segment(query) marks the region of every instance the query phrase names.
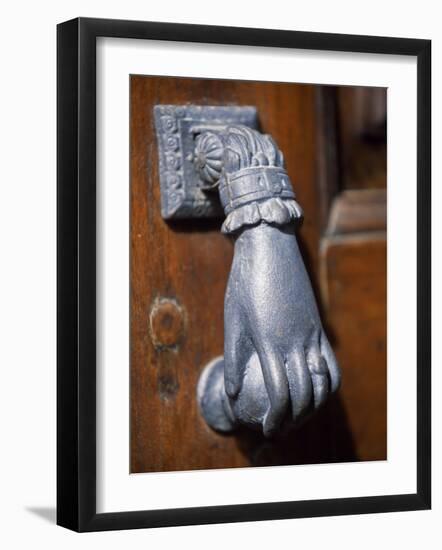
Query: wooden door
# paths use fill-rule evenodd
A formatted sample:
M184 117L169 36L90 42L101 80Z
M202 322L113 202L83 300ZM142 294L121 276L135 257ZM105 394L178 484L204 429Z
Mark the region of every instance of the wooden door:
M337 97L336 89L311 85L139 76L132 76L130 86L131 177L130 356L131 395L131 473L143 472L386 459L385 263L385 223L376 226L375 235L363 224L346 232L344 249L339 231L328 231L331 205L340 188ZM198 378L205 365L223 351L223 301L233 250L232 242L220 233L221 220L201 220L165 221L161 218L157 144L152 109L157 104L238 105L256 105L262 132L271 134L285 155L286 166L306 218L298 236L305 262L313 283L325 326L340 361L343 374L343 387L323 409L296 431L283 439L267 440L257 433L241 430L231 435L219 435L207 426L199 413L195 395ZM347 235L365 233L365 239L353 240ZM335 217L344 215L342 207Z

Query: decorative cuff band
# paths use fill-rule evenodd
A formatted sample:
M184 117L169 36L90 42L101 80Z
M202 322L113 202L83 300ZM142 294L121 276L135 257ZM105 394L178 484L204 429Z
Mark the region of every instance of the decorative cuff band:
M268 199L276 198L285 199L295 199L295 195L292 189L291 183L288 175L284 168L273 166L257 166L243 169L232 174L226 174L220 182L219 190L221 202L226 215L247 204Z

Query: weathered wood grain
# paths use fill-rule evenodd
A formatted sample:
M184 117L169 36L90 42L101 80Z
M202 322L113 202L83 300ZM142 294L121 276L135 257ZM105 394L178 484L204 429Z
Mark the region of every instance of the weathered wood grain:
M166 222L161 218L157 147L152 110L156 103L223 105L255 105L258 109L262 132L271 133L285 155L287 168L299 200L305 211L305 220L299 235L302 251L319 298L319 279L321 230L324 226L330 197L324 197L324 189L334 189L336 182L323 184L328 171L324 163L324 146L333 147L335 140L323 133L330 131L330 124L324 125L322 116L318 116L318 87L306 85L137 76L132 76L130 82L131 253L130 264L130 342L131 420L130 463L132 472L166 471L342 461L356 459L357 438L367 426L351 424L346 406L338 395L317 415L289 437L275 442L266 441L257 434L246 432L228 436L217 435L206 426L197 409L195 394L198 377L205 364L223 351L223 300L233 250L231 242L219 232L221 221L194 221ZM335 278L343 276L340 270L329 272L329 284L335 289ZM371 452L358 455L359 460L375 456ZM344 372L345 385L351 378ZM362 354L367 343L365 339L361 345Z

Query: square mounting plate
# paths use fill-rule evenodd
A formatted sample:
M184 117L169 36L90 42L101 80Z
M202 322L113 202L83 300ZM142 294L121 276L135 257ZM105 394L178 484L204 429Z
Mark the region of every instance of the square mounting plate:
M235 106L155 105L154 110L154 117L158 144L159 164L159 175L161 190L161 211L163 219L219 218L223 217L223 211L219 199L217 190L202 190L203 183L196 172L193 161L195 142L195 133L190 130L194 127L217 127L221 128L231 124L241 124L256 129L258 124L256 107L246 106Z

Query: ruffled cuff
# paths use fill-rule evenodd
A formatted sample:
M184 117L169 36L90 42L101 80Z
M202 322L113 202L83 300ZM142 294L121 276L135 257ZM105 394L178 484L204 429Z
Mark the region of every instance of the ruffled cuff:
M279 225L284 225L289 223L302 217L303 213L302 209L296 201L291 199L270 198L262 202L254 202L247 204L232 211L226 218L221 229L222 233L227 234L231 234L236 232L245 226L252 226L264 222L268 224Z

